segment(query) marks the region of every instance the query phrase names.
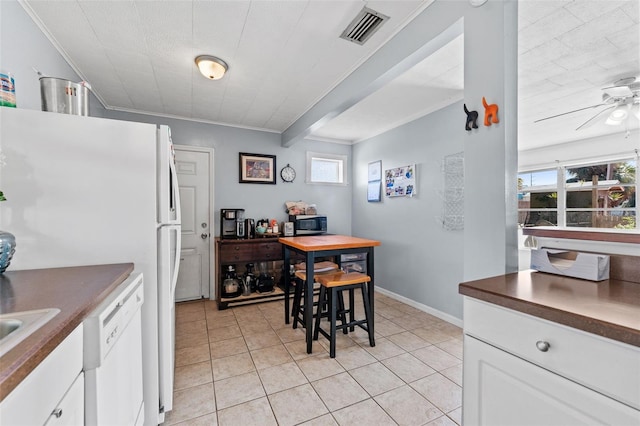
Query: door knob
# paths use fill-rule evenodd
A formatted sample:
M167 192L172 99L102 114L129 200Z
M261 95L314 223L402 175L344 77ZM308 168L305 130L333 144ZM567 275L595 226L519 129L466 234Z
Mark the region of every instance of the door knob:
M204 240L208 238L209 234L205 233L202 233L201 236L202 239Z
M550 348L551 344L545 341L537 341L536 344L537 349L541 351L542 352L547 352Z

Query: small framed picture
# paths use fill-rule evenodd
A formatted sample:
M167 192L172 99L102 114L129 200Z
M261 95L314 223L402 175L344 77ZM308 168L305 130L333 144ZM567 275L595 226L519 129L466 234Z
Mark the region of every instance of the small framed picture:
M381 202L381 174L382 170L381 165L381 160L369 163L368 168L368 175L367 198L368 202Z
M381 162L380 160L378 161L372 162L368 164L368 182L377 181L381 180L381 173L382 169L381 166Z
M239 153L239 183L276 184L275 172L276 166L276 156L270 155L243 153Z
M381 181L380 180L376 181L368 182L367 191L367 201L370 202L380 202L381 200Z

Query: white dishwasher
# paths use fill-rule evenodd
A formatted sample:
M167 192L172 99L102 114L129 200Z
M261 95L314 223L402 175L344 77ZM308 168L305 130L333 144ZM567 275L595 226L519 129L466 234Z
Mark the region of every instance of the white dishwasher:
M144 421L142 363L141 307L144 302L142 280L142 274L135 271L110 294L84 321L84 344L85 398L85 425L116 425L120 426L133 425L142 425Z

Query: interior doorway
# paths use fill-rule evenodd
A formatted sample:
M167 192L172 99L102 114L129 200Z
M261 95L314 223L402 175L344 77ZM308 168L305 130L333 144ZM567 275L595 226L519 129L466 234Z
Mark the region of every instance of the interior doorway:
M182 247L180 255L180 266L176 288L175 302L205 298L215 299L214 272L215 264L211 259L214 252L213 239L213 175L214 153L213 149L209 148L175 145L177 173L178 177L182 218L182 234L181 239Z

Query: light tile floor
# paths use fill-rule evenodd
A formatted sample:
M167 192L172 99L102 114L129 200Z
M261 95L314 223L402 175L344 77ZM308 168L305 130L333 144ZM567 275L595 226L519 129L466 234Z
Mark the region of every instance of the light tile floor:
M270 302L232 308L219 311L213 301L180 302L176 308L176 356L174 406L166 418L165 425L339 425L434 425L449 426L461 423L462 363L462 330L458 327L376 292L376 346L370 348L366 332L358 328L347 335L339 334L335 360L329 357L327 340L322 336L313 346L313 354L307 354L303 331L284 324L284 301Z

